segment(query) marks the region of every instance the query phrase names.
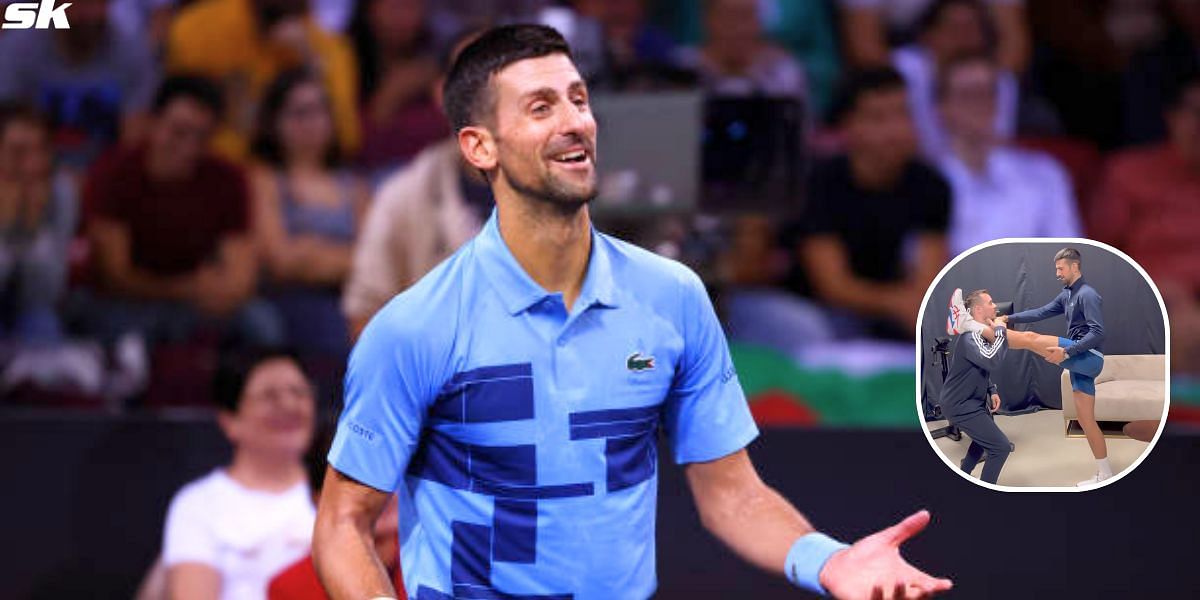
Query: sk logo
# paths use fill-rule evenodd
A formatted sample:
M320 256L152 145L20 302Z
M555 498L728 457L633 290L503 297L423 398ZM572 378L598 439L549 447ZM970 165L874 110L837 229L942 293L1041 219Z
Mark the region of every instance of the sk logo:
M73 4L67 3L55 7L55 0L41 0L41 2L14 2L7 5L4 12L4 21L0 28L6 29L71 29L65 10Z
M634 372L638 372L655 369L654 356L647 356L643 357L640 352L635 352L628 357L626 363L627 369Z

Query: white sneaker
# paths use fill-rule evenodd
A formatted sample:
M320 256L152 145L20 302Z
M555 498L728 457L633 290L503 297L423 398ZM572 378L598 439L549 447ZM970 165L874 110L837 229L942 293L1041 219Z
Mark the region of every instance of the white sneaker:
M948 304L948 316L946 325L947 335L957 335L962 332L959 326L961 320L967 313L963 300L962 288L955 288Z
M1105 475L1099 472L1097 472L1093 477L1077 483L1077 487L1090 487L1098 484L1112 477L1112 475Z
M946 328L948 335L956 335L969 332L980 332L986 330L987 326L973 319L970 314L966 309L963 299L962 288L956 288L952 294L948 307L949 311Z

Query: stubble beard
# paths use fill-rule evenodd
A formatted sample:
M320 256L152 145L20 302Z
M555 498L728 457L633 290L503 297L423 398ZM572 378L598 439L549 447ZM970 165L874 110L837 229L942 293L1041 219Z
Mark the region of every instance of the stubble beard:
M573 186L559 180L552 173L545 173L535 178L534 182L524 181L502 165L500 170L511 188L521 196L529 199L538 205L556 213L566 216L574 215L596 198L598 191L593 166L593 173L584 190L580 191Z

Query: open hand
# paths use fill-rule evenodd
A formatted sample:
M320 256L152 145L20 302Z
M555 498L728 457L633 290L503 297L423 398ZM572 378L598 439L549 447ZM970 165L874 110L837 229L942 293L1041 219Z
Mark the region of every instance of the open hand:
M1044 358L1049 362L1057 365L1062 363L1066 359L1065 350L1061 347L1055 346L1046 348L1048 355Z
M820 574L820 583L833 597L845 600L907 600L928 598L936 593L950 590L953 584L949 579L934 578L907 563L900 554L900 545L924 529L930 521L930 514L923 509L893 526L861 539L850 547L833 555L825 565Z

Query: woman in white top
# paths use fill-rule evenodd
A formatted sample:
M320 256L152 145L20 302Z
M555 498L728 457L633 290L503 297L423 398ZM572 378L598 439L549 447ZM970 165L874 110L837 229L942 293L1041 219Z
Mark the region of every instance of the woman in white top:
M315 511L303 458L313 439L315 404L313 389L294 358L283 352L262 352L219 369L215 392L221 405L217 421L234 448L232 463L184 486L173 498L166 519L162 560L165 569L169 599L264 599L271 577L309 553Z

